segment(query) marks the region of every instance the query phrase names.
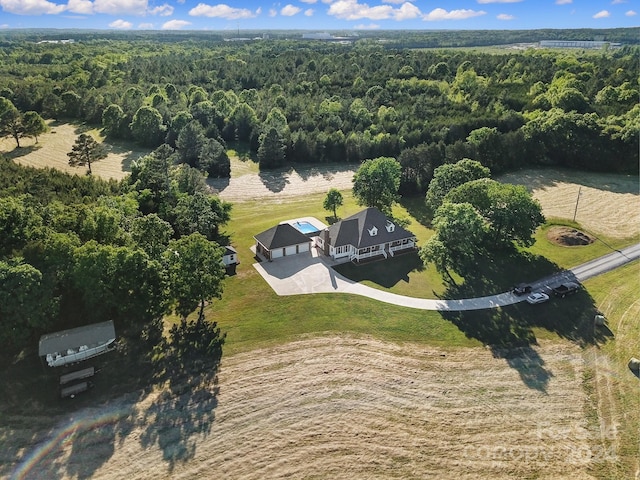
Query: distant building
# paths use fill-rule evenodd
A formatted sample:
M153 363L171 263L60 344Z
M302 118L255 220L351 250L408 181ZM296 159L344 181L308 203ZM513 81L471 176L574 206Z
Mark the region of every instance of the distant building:
M321 32L323 33L304 33L302 37L303 39L318 40L333 40L334 38L332 35L326 32Z
M561 40L543 40L539 42L540 48L570 48L593 49L601 49L607 46L612 47L618 47L621 45L619 43L615 43L604 41L583 41Z

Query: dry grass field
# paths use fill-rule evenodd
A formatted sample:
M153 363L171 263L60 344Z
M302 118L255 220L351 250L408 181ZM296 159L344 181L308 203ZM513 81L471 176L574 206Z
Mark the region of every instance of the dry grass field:
M549 218L573 219L575 212L575 221L581 224L585 230L613 238L627 238L640 233L640 187L637 176L570 171L555 169L530 169L502 175L499 179L504 182L525 185L541 203L545 215ZM579 205L576 212L576 201Z
M224 359L219 376L216 406L208 414L205 427L185 438L185 425L202 416L193 412L203 408L201 401L171 401L180 407L167 411L158 406L158 391L135 404L125 398L94 408L83 410L62 421L15 469L16 478L32 479L71 478L121 479L182 478L266 479L271 478L429 478L492 479L535 478L590 479L589 464L595 454L592 443L597 433L584 421L583 359L578 347L550 344L496 359L488 349L440 349L411 344L400 345L368 338L329 335L304 339L279 346L242 353Z
M69 167L67 153L71 151L73 144L80 133L90 133L98 142L104 142L97 129L87 130L82 126L65 123L49 122L50 131L44 134L38 138L38 143L33 139L21 139L21 148L17 150L15 142L12 138L0 139L0 152L19 163L28 166L39 168L52 167L73 174L86 175L86 167ZM149 149L142 149L132 144L121 144L103 143L108 153L107 157L92 164L93 175L108 179L122 179L128 173L132 161L148 153Z

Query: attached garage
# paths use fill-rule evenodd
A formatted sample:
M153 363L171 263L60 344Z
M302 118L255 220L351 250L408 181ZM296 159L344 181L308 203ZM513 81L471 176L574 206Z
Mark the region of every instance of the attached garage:
M265 258L269 261L286 256L290 256L310 251L311 239L288 223L282 223L263 232L255 236L256 244L256 254Z

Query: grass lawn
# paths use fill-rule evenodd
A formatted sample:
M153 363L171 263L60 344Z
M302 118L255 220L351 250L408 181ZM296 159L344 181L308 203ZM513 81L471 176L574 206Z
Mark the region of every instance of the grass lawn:
M568 338L582 343L589 340L581 330L593 310L593 299L585 292L561 303L555 302L532 309L526 304L488 312L472 312L455 315L401 308L357 296L330 294L278 297L251 265L256 262L250 249L254 242L254 235L284 220L311 215L329 224L333 215L322 208L323 194L313 194L302 198L235 203L227 231L239 253L240 264L236 275L226 279L224 297L208 306L208 317L216 321L227 335L225 354L249 350L265 344L283 343L299 336L328 332L345 332L370 335L400 341L413 341L455 346L486 344L506 345L535 343L537 338ZM434 268L423 266L416 255L406 255L357 267L348 263L337 268L342 274L366 285L404 295L427 298L467 298L504 292L516 283L536 280L562 268L574 266L625 245L633 243L634 239L622 240L603 239L585 247L560 247L546 240L546 225L536 234L537 242L533 247L524 251L479 258L474 276L468 278L458 286L446 286ZM405 199L394 207L394 216L411 221L407 228L416 234L420 246L434 233L418 219L425 223L422 199ZM345 218L361 210L349 191L344 191L344 204L338 211L339 218Z

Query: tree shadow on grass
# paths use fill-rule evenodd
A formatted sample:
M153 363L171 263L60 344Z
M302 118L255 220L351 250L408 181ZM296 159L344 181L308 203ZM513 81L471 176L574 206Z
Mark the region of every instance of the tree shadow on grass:
M160 343L161 348L156 350L158 358L154 363L154 376L156 383L165 387L146 410L142 420L144 430L140 438L141 445L146 448L156 444L163 451L163 459L168 463L170 472L177 463L189 460L196 454L196 435L208 435L215 418L219 388L217 384L217 375L222 355L222 348L225 338L215 324L208 322L202 318L195 321L183 321L171 328L170 339Z
M488 347L496 358L504 358L511 367L517 370L524 384L531 388L544 392L553 373L545 367L545 362L534 347L538 344L534 329L542 328L581 346L605 343L610 338L609 329L594 327L594 317L597 311L593 300L585 289L566 298L555 298L547 284L552 283L553 274L561 271L557 266L542 257L513 251L503 253L493 258L486 257L479 260L475 268L466 275L464 283L459 285L449 284L442 298L474 298L508 291L513 284L542 277L540 282L532 282L535 291L545 291L550 294L550 300L543 304L530 305L525 300L515 304L495 309L453 312L442 312L442 317L453 323L469 338L476 339ZM571 274L564 271L563 276L569 278Z
M410 282L409 273L413 271L421 271L425 268L423 263L416 252L412 252L379 261L375 261L358 265L351 263L346 263L335 266L334 269L339 273L347 278L356 282L361 282L367 280L382 286L386 288L390 288L400 282Z
M40 149L42 145L36 144L32 145L17 147L12 150L8 152L2 153L3 156L8 159L14 160L28 155L35 151Z
M274 193L281 192L286 186L289 182L288 178L289 178L290 171L287 167L286 169L260 170L259 175L260 179L267 189Z
M71 422L74 426L71 453L66 463L66 471L71 476L83 479L89 478L113 456L117 444L122 442L135 430L141 431L139 441L143 448L159 447L170 471L179 463L187 461L196 454L197 436L209 434L215 417L218 391L217 376L224 340L216 325L205 321L185 322L171 329L170 340L162 335L162 321L146 327L138 342L130 342L130 349L119 352L121 360L108 367L119 370L110 374L121 379L122 385L114 385L116 391L110 392L115 403L97 408L90 407L82 410ZM155 394L144 411L139 411L136 405ZM125 357L130 357L133 362L127 362Z

